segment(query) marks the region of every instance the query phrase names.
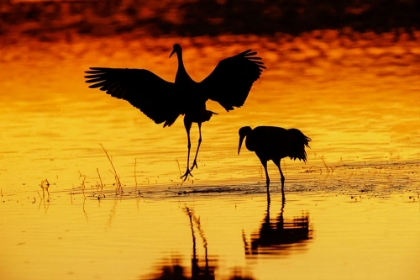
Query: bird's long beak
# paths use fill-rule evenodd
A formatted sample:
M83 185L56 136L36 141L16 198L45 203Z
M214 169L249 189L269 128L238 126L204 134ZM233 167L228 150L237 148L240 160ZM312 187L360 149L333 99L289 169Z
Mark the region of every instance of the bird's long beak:
M169 57L170 59L172 55L176 52L175 48L174 48L171 53Z
M240 135L239 141L238 154L239 155L240 154L240 150L244 139L245 137L245 135Z

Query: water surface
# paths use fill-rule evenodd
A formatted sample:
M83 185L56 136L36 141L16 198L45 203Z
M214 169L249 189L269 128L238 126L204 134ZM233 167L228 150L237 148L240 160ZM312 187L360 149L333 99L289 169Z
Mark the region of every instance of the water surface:
M223 36L213 39L199 37L192 39L167 37L159 39L134 35L100 39L72 36L52 42L7 38L1 48L0 67L3 71L0 80L1 132L0 145L1 233L0 274L8 279L158 279L164 273L179 273L190 278L204 277L226 279L240 275L254 279L276 279L280 276L295 279L393 279L416 279L420 272L418 266L420 238L419 165L420 98L419 43L403 37L396 43L391 34L375 35L369 33L340 36L334 31L316 32L298 37ZM181 118L170 129L156 125L127 102L112 98L97 90L88 89L82 74L90 66L146 68L172 82L176 71L176 58L167 58L175 42L183 45L185 66L193 79L200 81L210 73L219 60L249 48L256 49L268 68L255 84L244 106L228 113L218 104L209 102L208 109L220 113L203 125L203 140L194 177L183 183L179 178L186 165L186 136ZM283 160L282 167L286 177L286 203L281 211L278 173L274 165L268 164L272 183L272 203L267 214L264 172L256 156L245 149L237 156L238 128L245 126L270 125L299 128L312 139L307 163ZM297 218L309 218L307 235L292 234L288 243L278 237L285 233L279 227L280 213L287 224ZM111 165L101 145L110 155L121 182L123 194L117 188ZM193 152L198 138L198 129L192 127Z

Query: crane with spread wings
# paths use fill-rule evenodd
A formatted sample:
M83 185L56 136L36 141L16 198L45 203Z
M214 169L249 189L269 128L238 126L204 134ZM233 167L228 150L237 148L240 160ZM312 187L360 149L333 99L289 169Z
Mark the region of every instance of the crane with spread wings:
M186 71L182 58L182 49L179 44L175 44L169 57L176 53L178 61L178 68L174 82L168 82L150 71L143 69L92 67L86 73L86 82L91 84L89 88L98 88L114 97L126 100L132 105L140 110L157 124L164 123L164 127L172 125L180 115L184 115L184 125L187 133L188 143L188 151L186 173L181 177L185 181L197 165L197 156L202 141L201 132L202 123L208 121L215 113L206 109L206 101L210 99L217 102L228 111L243 105L250 91L253 84L260 76L265 67L260 57L256 56L257 53L251 50L247 50L236 55L221 60L211 74L200 82L195 82ZM190 138L190 131L192 123L197 123L199 130L198 144L193 164L189 168L191 143Z

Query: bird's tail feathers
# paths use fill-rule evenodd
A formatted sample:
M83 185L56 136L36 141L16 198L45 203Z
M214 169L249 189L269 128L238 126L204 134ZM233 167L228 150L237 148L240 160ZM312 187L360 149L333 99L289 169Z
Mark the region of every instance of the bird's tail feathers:
M296 160L296 159L303 160L305 163L307 160L307 154L305 150L305 146L309 148L310 148L309 143L311 139L303 134L300 130L296 129L291 129L289 130L291 137L291 141L293 148L289 156L290 156L291 159Z

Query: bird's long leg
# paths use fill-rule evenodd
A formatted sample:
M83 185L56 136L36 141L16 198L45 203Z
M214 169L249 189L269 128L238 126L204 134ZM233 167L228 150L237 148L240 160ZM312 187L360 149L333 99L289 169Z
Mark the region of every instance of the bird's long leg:
M197 161L196 163L197 157L199 150L202 140L201 127L201 123L198 123L199 133L198 145L197 148L194 160L192 165L190 169L191 172L196 166L198 169Z
M190 135L191 123L192 125L191 121L190 121L185 118L184 119L184 124L187 134L188 143L187 146L188 149L186 171L181 177L181 180L183 177L184 181L188 178L188 174L189 175L193 176L189 168L189 163L191 144Z
M282 226L280 227L283 228L284 228L284 220L283 215L285 203L285 202L283 199L281 206L280 213L278 219L278 225Z
M266 180L267 196L267 201L269 205L271 200L270 197L269 187L270 181L267 169L267 161L260 158L260 160L265 170Z
M275 162L275 163L277 166L279 170L281 178L281 183L282 199L282 203L286 202L285 201L284 186L285 178L282 172L281 167L281 160L277 161L279 162Z

